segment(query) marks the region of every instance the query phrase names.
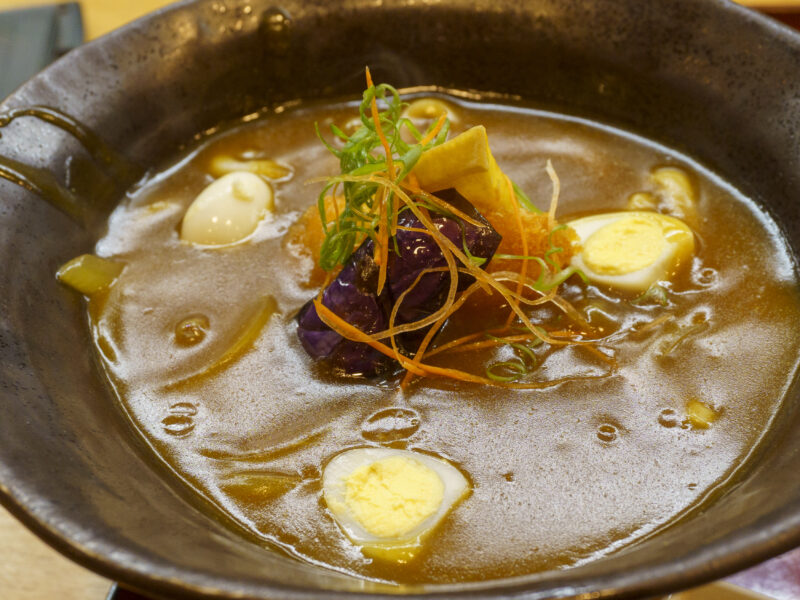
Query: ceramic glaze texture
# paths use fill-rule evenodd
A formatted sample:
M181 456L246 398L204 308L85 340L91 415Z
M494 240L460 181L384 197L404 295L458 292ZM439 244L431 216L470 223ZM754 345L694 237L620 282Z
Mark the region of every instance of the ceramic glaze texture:
M792 33L723 1L677 1L664 6L610 0L598 2L468 3L451 1L434 4L343 2L202 2L181 4L73 52L11 96L2 107L52 105L82 122L130 160L144 167L162 163L196 134L259 109L295 100L357 94L364 64L372 65L375 77L401 86L430 85L517 95L533 103L630 129L689 153L772 213L796 255L800 241L797 199L800 195L799 39ZM34 195L7 182L0 184L0 251L5 261L0 269L0 349L2 353L0 443L0 499L56 547L106 574L161 596L285 598L329 597L335 591L375 595L387 589L316 569L254 546L216 520L152 461L111 400L94 365L80 303L52 279L57 265L92 248L115 201L90 202L85 227ZM721 575L791 547L800 540L800 488L796 437L798 389L792 385L775 427L733 489L704 508L701 515L631 549L576 568L482 588L483 596L573 597L594 591L627 598L684 586ZM19 119L2 131L0 154L49 171L64 184L68 175L81 195L81 172L102 170L70 136L34 119ZM463 589L448 589L451 598Z

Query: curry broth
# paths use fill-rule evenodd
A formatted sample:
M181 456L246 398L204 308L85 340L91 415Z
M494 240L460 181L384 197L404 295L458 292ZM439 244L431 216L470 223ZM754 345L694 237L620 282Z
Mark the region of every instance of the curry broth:
M768 426L795 371L800 341L800 300L793 262L774 224L748 200L686 158L653 144L597 125L528 110L453 100L459 120L452 132L485 124L498 163L541 208L550 200L550 183L543 166L550 157L563 183L558 217L623 208L630 193L648 189L648 172L657 165L686 166L699 192L696 258L672 284L669 308L630 305L630 296L583 285L574 276L563 292L611 335L620 369L607 377L605 364L580 349L537 349L542 365L534 375L542 380L575 375L575 380L544 390L514 391L427 380L402 393L391 384L338 380L311 363L296 338L293 316L317 290L307 284L312 261L285 241L288 228L315 199L320 185L306 185L309 179L338 172L337 162L316 139L312 122L344 124L354 116L354 105L297 107L217 133L135 189L111 216L107 234L97 245L98 254L122 259L127 267L105 298L90 302L90 316L99 355L127 413L158 454L185 481L253 534L309 561L361 576L399 583L470 581L518 575L571 565L603 555L672 522L723 484L747 457ZM449 459L470 479L473 493L454 509L413 561L403 566L367 558L343 534L321 501L321 470L342 449L376 444L418 450ZM179 242L177 230L186 207L212 179L207 173L209 160L218 153L237 155L254 151L291 167L291 175L274 182L277 212L244 243L210 250ZM682 426L686 402L694 397L714 407L721 416L707 430ZM195 345L178 344L175 327L188 316L208 319L207 335ZM441 339L460 333L470 320L497 320L490 303L477 298L468 308L470 318L450 324ZM493 355L478 353L440 359L479 370ZM668 312L673 317L648 330L645 325ZM225 351L243 339L245 351L235 356ZM633 336L620 333L638 327L645 330Z

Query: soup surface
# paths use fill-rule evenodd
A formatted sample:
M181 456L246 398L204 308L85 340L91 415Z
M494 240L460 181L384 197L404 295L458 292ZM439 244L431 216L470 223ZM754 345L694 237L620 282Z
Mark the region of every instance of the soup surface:
M127 267L107 294L90 301L89 312L98 354L127 414L163 461L187 484L261 541L318 564L363 577L398 583L474 581L571 566L603 555L670 524L721 487L744 462L772 421L796 365L800 341L800 300L793 262L774 224L748 200L689 159L647 141L599 125L532 110L452 99L455 133L482 123L500 167L545 210L552 190L544 164L550 158L562 182L558 219L625 208L631 194L650 189L652 169L673 164L689 173L697 194L695 255L668 287L668 303L632 303L630 296L570 278L563 292L594 326L605 328L618 368L614 371L581 348L538 349L540 380L568 377L564 383L540 390L500 389L429 378L402 391L395 382L342 379L314 364L297 341L295 314L319 290L309 282L313 261L289 241L292 226L315 200L321 186L308 180L338 173L338 163L316 139L313 122L345 124L355 116L354 104L298 106L216 132L139 185L113 213L96 253L123 261ZM472 491L428 538L422 551L407 564L367 557L343 533L322 500L321 472L331 458L348 448L384 446L414 450L447 459L467 477ZM291 169L273 180L276 210L243 244L204 249L181 241L177 232L188 205L212 180L209 164L219 155L268 157ZM708 406L716 419L706 428L685 418L692 401ZM471 319L493 321L492 304L475 300L466 309ZM488 356L479 353L447 359L481 369ZM454 322L441 335L454 336L461 326Z

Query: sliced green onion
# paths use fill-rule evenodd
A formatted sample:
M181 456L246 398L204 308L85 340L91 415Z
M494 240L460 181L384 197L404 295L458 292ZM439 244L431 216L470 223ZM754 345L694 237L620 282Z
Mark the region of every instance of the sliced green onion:
M544 212L537 208L530 199L524 192L516 183L512 181L512 187L518 202L522 206L529 211L536 214L541 214Z
M633 300L629 302L635 305L651 303L655 303L665 307L669 304L667 289L657 283L652 285L641 295Z
M530 363L531 368L535 368L538 362L538 360L535 354L530 347L523 344L517 343L511 343L510 346L520 352L523 356L527 357ZM540 343L542 341L537 338Z
M324 137L320 131L319 124L315 121L314 125L317 137L328 150L338 158L342 157L341 156L341 151L332 146ZM342 131L337 129L333 131L338 136L337 130L340 132Z
M541 291L548 291L553 288L558 286L574 274L578 274L585 283L589 283L589 281L585 274L578 268L574 266L570 266L561 270L547 281L542 287Z
M361 167L354 169L349 175L366 175L387 170L386 169L386 164L385 160L380 162L366 164Z
M516 381L527 375L528 371L525 365L519 362L509 362L502 362L494 363L486 368L486 373L487 377L495 381L502 382L511 382ZM496 369L504 369L511 372L507 374L497 373Z
M498 259L519 260L535 260L540 258L540 257L524 255L518 255L499 253L494 254L494 258Z
M379 107L378 117L392 154L392 160L401 166L394 182L398 185L415 166L423 152L445 141L448 128L447 123L442 127L440 133L423 147L418 143L423 137L410 120L402 116L406 104L402 102L398 91L390 85L380 84L364 91L359 109L361 126L348 136L341 128L331 125L332 134L344 142L342 149L334 147L323 138L317 125L317 133L327 149L339 159L341 175L349 177L363 176L386 170L387 161L371 115L371 103L374 98ZM377 197L378 185L370 181L357 182L343 181L344 207L339 212L334 227L323 223L326 238L321 250L320 267L329 271L345 263L355 249L346 244L351 239L344 235L344 240L334 237L345 231L349 232L365 228L375 228L378 224L374 215L378 214ZM328 184L320 196L320 214L325 221L324 195L337 183L336 177L328 179ZM410 144L403 138L402 131L409 131L416 142ZM392 209L393 196L390 192L386 199ZM389 210L386 215L389 219L393 211Z
M528 342L528 348L535 348L544 343L543 340L538 337ZM523 325L512 327L513 330L518 331L525 333L531 332L529 328ZM535 326L536 331L540 333L543 336L547 336L547 332L543 327ZM501 338L497 338L493 336L489 335L490 338L501 341L504 340Z
M339 138L345 141L349 139L347 135L338 127L334 124L331 124L330 127L331 131ZM315 126L317 129L319 135L319 129L317 124L315 122Z
M403 170L400 176L402 180L414 167L423 153L423 149L420 145L415 145L408 150L400 159L403 164Z
M515 381L527 375L531 370L535 369L538 363L538 359L532 348L539 345L543 342L537 338L531 341L529 345L513 342L508 342L504 339L486 333L487 338L504 344L515 350L520 356L519 360L493 363L486 368L486 376L493 380L506 382ZM512 371L505 373L502 371Z

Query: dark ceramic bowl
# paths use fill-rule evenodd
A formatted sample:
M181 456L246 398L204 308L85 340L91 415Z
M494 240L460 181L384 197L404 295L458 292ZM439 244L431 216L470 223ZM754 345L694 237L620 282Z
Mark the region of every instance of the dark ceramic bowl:
M129 426L96 370L81 302L52 277L59 263L91 249L110 209L143 168L166 159L195 134L266 105L359 92L365 63L379 78L401 86L434 85L518 96L531 102L630 129L692 154L763 205L781 225L796 254L800 248L800 36L725 0L672 0L656 3L633 0L428 1L400 0L284 0L280 7L271 0L204 0L175 5L70 53L8 98L2 109L53 106L83 122L125 160L80 129L73 135L39 118L19 117L2 130L0 174L34 188L34 193L3 180L0 189L0 501L34 531L64 554L100 573L161 598L328 598L360 594L374 596L398 589L353 579L280 556L247 541L160 467ZM800 390L795 380L774 429L725 493L661 534L601 560L572 569L482 584L400 589L443 597L632 598L658 594L724 576L800 544Z

